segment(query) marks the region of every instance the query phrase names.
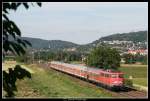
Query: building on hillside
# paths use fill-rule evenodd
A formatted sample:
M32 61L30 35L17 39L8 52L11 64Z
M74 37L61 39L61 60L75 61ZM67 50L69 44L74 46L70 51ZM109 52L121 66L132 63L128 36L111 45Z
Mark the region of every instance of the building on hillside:
M123 59L122 57L120 62L122 63L125 63L124 57Z
M148 50L146 49L147 50L141 49L137 49L139 50L128 50L127 54L128 53L129 54L133 54L134 55L138 53L141 55L147 55L148 54Z

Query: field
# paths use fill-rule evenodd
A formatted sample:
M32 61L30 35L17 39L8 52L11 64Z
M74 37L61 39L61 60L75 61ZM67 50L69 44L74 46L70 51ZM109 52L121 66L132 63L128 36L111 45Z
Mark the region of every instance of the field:
M147 65L135 64L121 64L121 67L147 67Z
M39 66L35 64L25 65L27 64L21 64L21 66L30 72L31 72L32 76L32 78L30 79L26 78L23 80L18 80L16 83L18 88L18 92L14 93L16 94L16 97L48 97L52 98L59 97L64 97L68 98L72 97L75 98L79 97L79 98L100 97L113 97L113 95L107 92L106 92L102 89L80 80L62 73L49 69L49 70ZM124 72L126 74L125 77L133 76L133 83L145 86L147 86L147 67L145 66L138 66L130 65L132 66L126 65L121 65L120 70ZM3 65L3 70L7 70L9 66L14 67L16 63L17 62L5 62Z
M33 74L32 72L32 78L31 80L27 78L23 80L18 80L16 84L17 84L18 90L18 92L16 92L16 97L68 97L66 98L71 97L75 98L78 97L84 98L82 97L111 97L112 95L107 92L107 93L101 89L88 83L87 83L75 78L53 70L46 70L42 68L38 68L40 67L35 64L31 64L33 65L23 65L25 66L34 72Z
M133 78L133 83L136 84L144 86L147 86L147 72L148 74L147 69L147 65L136 65L132 64L134 65L127 65L129 64L126 65L124 64L120 66L122 67L118 68L125 73L125 77L128 78L130 76L134 77Z

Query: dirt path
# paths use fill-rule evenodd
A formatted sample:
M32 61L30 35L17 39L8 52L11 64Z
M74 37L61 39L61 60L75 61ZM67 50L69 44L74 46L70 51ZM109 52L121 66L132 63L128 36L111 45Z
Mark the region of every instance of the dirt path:
M133 64L121 64L121 67L147 67L149 65L145 65Z
M8 68L13 68L17 65L19 65L23 68L30 72L30 73L34 73L34 71L26 66L24 65L20 65L22 64L15 62L17 61L7 61L3 63L2 64L2 70L7 71L8 73Z
M142 86L143 85L133 84L134 87L137 87L141 90L148 91L148 87Z

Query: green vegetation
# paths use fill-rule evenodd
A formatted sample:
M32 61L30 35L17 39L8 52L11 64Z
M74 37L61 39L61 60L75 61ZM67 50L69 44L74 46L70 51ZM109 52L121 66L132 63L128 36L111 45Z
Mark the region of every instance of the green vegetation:
M22 37L22 39L28 40L31 44L32 42L32 47L35 48L41 49L42 48L46 48L48 49L50 45L50 47L53 51L53 49L55 50L67 48L76 47L78 51L86 51L93 47L92 44L96 44L95 45L99 43L101 41L110 41L115 40L126 41L141 42L147 41L147 31L139 31L137 32L123 33L119 34L115 34L104 37L101 38L95 41L94 41L91 43L84 45L80 45L70 42L58 40L50 40L50 41L37 38Z
M147 65L138 65L140 66L136 65L120 65L122 66L118 69L121 71L125 73L125 78L129 78L129 76L132 76L133 78L133 84L137 84L145 86L147 86Z
M127 64L131 64L136 62L134 55L130 54L124 54L123 56L125 59L125 63Z
M30 79L25 78L24 80L17 80L16 84L18 89L18 92L15 92L15 97L111 97L112 95L108 93L97 87L85 82L75 78L67 75L50 69L51 70L47 70L40 67L34 64L30 65L25 65L18 63L25 69L31 72L32 70L32 78ZM126 79L127 78L131 75L133 76L133 83L136 84L140 85L147 86L147 66L145 65L130 65L125 64L120 66L119 70L123 71L126 75ZM10 65L14 65L14 67L16 63L15 62L9 63L11 62L6 62L3 64L5 68L4 67L5 71ZM130 81L128 82L129 81L125 82L130 85L131 83ZM79 63L75 61L74 61L74 63ZM5 94L5 92L2 93Z
M133 87L133 81L129 79L124 79L124 85L131 87Z
M17 79L23 79L25 77L31 78L31 76L30 72L29 72L25 69L21 68L21 66L20 65L16 65L13 69L11 68L8 69L8 72L4 71L3 72L3 91L4 89L7 93L6 97L10 97L14 96L14 91L17 91L16 82Z
M11 10L15 11L19 8L18 7L22 5L27 9L29 8L29 4L27 3L17 3L7 2L3 3L3 13L2 11L3 17L2 15L3 21L3 63L6 55L10 52L14 54L14 55L18 55L20 56L24 54L25 54L25 48L27 48L27 46L31 46L31 43L26 40L21 39L21 32L17 25L16 26L15 22L10 19L9 19L8 15ZM27 76L27 77L31 77L29 72L22 68L18 65L16 65L14 69L14 71L10 66L8 72L4 71L3 72L3 90L7 91L6 92L6 97L13 97L14 95L14 91L17 91L16 82L17 79L22 79ZM37 5L41 7L41 3L36 3ZM10 41L10 36L13 39L11 40ZM32 5L34 4L32 3L31 3Z
M143 64L147 64L148 59L147 61L147 55L140 55L139 53L135 55L129 54L125 54L122 56L125 60L125 63L128 64L133 64L137 62L139 62Z
M92 66L100 68L109 69L107 68L112 69L117 69L120 65L120 57L119 53L116 49L112 49L108 47L100 46L101 47L97 47L93 49L87 58L87 62L85 63L89 66Z
M33 59L32 54L30 54L27 50L25 54L20 56L16 56L15 59L17 62L28 63L32 63Z
M148 78L133 78L133 83L144 86L148 86L148 84L147 84L148 82Z
M147 66L139 67L135 67L129 66L131 67L127 67L123 66L125 67L121 67L118 69L122 71L129 76L132 75L134 79L135 78L146 78L147 76Z
M48 50L48 48L56 50L60 49L69 48L80 46L74 43L65 41L57 40L47 40L36 38L22 37L22 39L29 41L31 44L32 42L32 48L37 49L45 48L46 49L47 48Z
M10 61L8 60L12 61L16 59L15 56L5 56L5 58L3 58L3 61Z
M72 77L63 74L52 70L45 70L40 68L36 65L26 65L31 69L23 68L18 65L13 65L8 63L6 67L4 64L3 73L3 89L6 96L10 97L14 97L14 91L17 91L16 82L17 80L18 90L20 92L16 92L16 96L30 96L37 97L35 96L56 97L107 97L112 95L105 93L101 88L93 87L87 83L85 83ZM82 61L83 57L86 57L88 51L97 45L92 45L99 41L96 41L91 44L83 45L78 45L70 42L58 40L53 40L51 41L33 38L21 38L21 32L15 22L9 19L8 15L10 10L16 11L21 5L28 9L30 4L26 3L14 3L8 2L10 3L3 3L3 10L2 14L3 20L3 57L4 55L3 61L5 65L5 60L11 60L15 59L17 61L25 63L32 62L32 60L43 60L47 61L51 60L55 60L67 62L76 61ZM87 64L91 66L95 66L101 68L109 68L118 69L115 67L119 67L120 59L119 53L113 49L105 48L97 48L89 55L87 60ZM120 34L113 35L106 37L101 38L100 40L126 40L135 42L142 41L140 42L146 41L147 37L147 31L138 31L140 32L135 32ZM125 76L127 77L131 75L133 76L133 82L143 85L147 86L146 81L147 72L146 74L147 69L143 70L145 67L135 67L133 68L131 67L127 69L121 68L120 70L124 71L127 75ZM54 53L40 52L35 53L33 59L32 54L26 53L26 47L31 46L31 42L33 47L31 48L46 49L50 49L54 51ZM142 60L143 64L147 64L147 57L136 56L137 62ZM31 78L30 71L33 77L31 80L27 79L20 81L20 80L27 76L27 77ZM68 52L66 48L75 48L74 52ZM8 57L4 57L10 52L14 54ZM36 3L37 5L41 7L41 3ZM127 63L134 60L133 57ZM13 55L20 55L14 58Z
M34 60L39 60L40 59L46 61L52 60L59 61L69 62L72 61L81 61L82 57L81 58L82 54L79 52L69 52L59 51L53 52L49 51L47 52L35 52L34 55Z
M17 84L18 88L18 92L14 93L16 94L16 97L82 97L111 97L112 95L104 91L103 90L103 89L97 87L81 80L75 78L67 75L50 69L51 70L47 70L40 68L36 65L24 65L29 68L34 72L32 75L32 76L31 80L27 79L25 79L22 81L18 81Z
M83 62L79 61L71 61L70 64L83 64Z

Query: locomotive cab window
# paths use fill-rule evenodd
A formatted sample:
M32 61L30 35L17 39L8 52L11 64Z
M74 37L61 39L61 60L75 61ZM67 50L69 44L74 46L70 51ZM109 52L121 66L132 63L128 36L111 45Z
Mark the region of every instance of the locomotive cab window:
M117 75L116 74L112 74L111 77L113 78L117 78Z

